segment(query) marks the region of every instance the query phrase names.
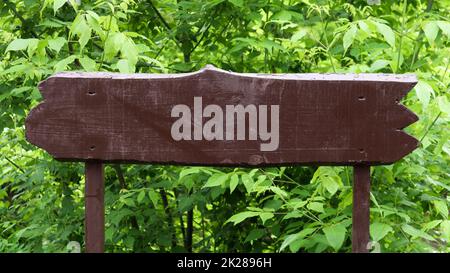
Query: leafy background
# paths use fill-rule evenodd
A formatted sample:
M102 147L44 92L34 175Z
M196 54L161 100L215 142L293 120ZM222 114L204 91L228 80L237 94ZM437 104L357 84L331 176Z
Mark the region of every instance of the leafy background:
M42 100L36 87L39 81L56 72L66 70L159 73L178 73L198 70L208 63L224 69L239 72L280 73L331 72L344 73L415 73L419 79L417 86L402 102L419 115L420 120L405 130L422 141L419 149L395 164L372 168L371 218L370 235L377 252L450 252L449 194L450 189L449 126L450 0L400 1L227 0L188 1L136 0L70 0L5 0L0 3L0 232L0 252L71 252L78 242L83 249L84 191L83 165L79 163L60 163L24 140L24 119L31 108ZM259 169L161 166L153 165L106 165L106 252L350 252L351 244L352 170L348 167L299 167Z

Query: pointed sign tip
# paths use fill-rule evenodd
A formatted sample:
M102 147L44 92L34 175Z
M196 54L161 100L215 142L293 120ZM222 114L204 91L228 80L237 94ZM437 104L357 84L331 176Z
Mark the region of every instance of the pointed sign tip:
M404 157L411 153L415 150L420 146L420 144L419 140L412 136L402 130L396 130L395 136L392 137L391 142L391 147L395 147L396 152L391 154L395 157L390 161L394 162L398 161Z

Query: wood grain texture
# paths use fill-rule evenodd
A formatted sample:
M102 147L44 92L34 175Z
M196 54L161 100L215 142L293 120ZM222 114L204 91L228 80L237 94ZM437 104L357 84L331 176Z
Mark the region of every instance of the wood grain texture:
M104 206L104 172L103 163L96 161L90 161L85 164L86 183L85 188L85 237L86 253L104 253L104 248L105 237L104 232L105 213Z
M231 166L252 166L314 164L326 165L389 164L402 158L417 147L417 140L403 132L403 128L416 121L418 117L398 102L418 83L414 75L354 74L242 74L223 71L209 65L197 72L184 74L137 74L127 75L111 73L58 73L39 84L44 101L32 110L26 120L26 137L28 141L44 149L57 159L75 161L98 160L109 162L151 163L170 164ZM276 151L260 152L261 140L175 141L171 136L171 127L176 118L170 117L173 105L182 104L193 106L193 98L199 96L203 97L203 105L217 104L224 109L226 105L279 105L279 145Z
M352 253L368 253L369 251L368 245L370 238L370 231L369 233L370 224L370 166L364 165L354 166L353 199L352 228Z

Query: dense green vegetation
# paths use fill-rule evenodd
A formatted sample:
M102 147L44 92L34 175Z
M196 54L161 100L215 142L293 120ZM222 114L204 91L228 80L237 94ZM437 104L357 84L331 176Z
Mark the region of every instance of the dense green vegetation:
M24 135L24 119L31 108L42 100L36 84L53 73L66 70L159 73L196 71L209 63L221 68L238 72L281 73L333 72L342 73L415 73L421 81L402 102L419 115L420 120L405 130L421 141L420 148L394 165L372 167L371 223L371 240L378 242L381 252L450 252L449 192L450 188L450 101L450 0L380 1L380 5L368 5L375 1L275 0L176 0L3 0L0 7L0 252L66 252L74 240L83 246L84 196L84 169L82 163L63 163L53 160L48 154L26 142ZM350 252L351 246L352 167L297 167L260 169L158 166L154 165L106 165L106 248L108 252L157 252L180 251L209 252Z

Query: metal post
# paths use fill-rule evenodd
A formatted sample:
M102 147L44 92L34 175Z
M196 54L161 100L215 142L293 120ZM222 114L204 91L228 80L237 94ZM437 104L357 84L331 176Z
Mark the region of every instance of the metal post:
M352 236L352 252L357 253L368 253L369 251L368 247L369 239L370 211L370 166L366 165L358 165L354 167L354 174L353 197Z
M97 161L93 162L85 162L85 173L86 177L85 182L85 237L86 253L100 253L104 252L104 175L103 164L100 162Z

